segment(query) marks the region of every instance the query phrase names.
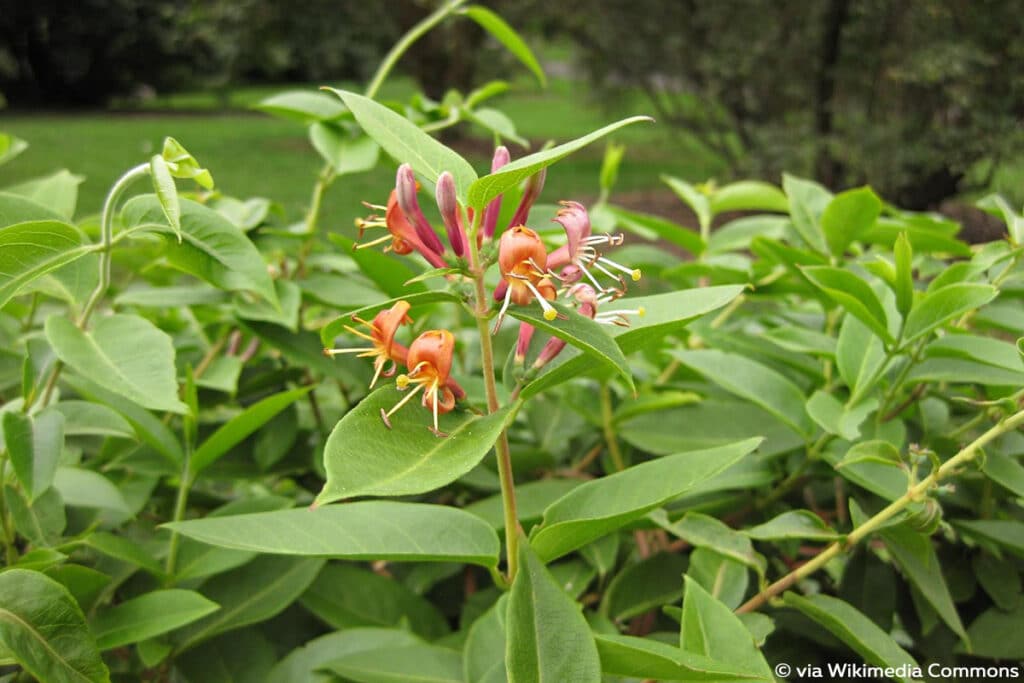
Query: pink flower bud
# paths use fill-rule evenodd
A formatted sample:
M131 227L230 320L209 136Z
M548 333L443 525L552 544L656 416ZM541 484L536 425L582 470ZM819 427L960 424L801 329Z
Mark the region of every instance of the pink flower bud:
M458 256L462 256L465 252L467 241L464 228L459 217L459 210L454 179L450 172L446 171L439 176L436 186L436 200L447 232L447 236L454 252Z
M485 210L483 221L483 234L485 238L489 239L493 237L500 212L503 195L499 195L489 203ZM507 148L502 145L496 148L492 161L491 172L493 173L510 162L510 154Z
M546 177L546 168L539 171L528 179L522 197L510 224L510 227L525 225L531 208L543 189Z
M416 233L426 248L441 255L445 249L420 208L417 197L418 188L412 167L408 164L402 164L398 170L396 178L397 201L403 213L412 224Z

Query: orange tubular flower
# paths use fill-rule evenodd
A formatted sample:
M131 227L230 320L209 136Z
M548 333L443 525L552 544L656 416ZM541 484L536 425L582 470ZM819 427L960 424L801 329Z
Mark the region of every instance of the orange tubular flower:
M408 351L404 346L394 340L397 331L401 325L413 322L408 315L410 304L405 301L398 301L389 309L382 310L369 322L353 316L353 320L369 327L369 334L350 326L344 326L347 331L372 343L371 347L332 349L325 349L324 353L328 356L355 353L360 357L373 357L375 371L370 387L374 385L381 375L390 376L394 374L397 364L406 364ZM384 369L389 360L396 364L385 373Z
M413 389L387 412L381 409L381 417L390 429L390 417L422 390L421 404L433 411L433 432L438 436L446 436L438 429L438 415L450 412L455 406L456 396L452 389L453 382L450 377L455 341L452 333L446 330L430 330L421 334L409 347L406 362L409 372L396 378L396 384L400 391L414 385Z
M384 212L384 217L377 215L371 215L364 219L356 219L355 224L359 231L360 239L367 228L385 227L389 234L370 241L355 245L356 249L371 247L390 241L384 251L392 251L400 255L407 255L415 251L419 253L434 267L444 267L446 263L441 255L435 251L426 247L399 205L397 191L393 189L385 206L363 203L369 208Z
M524 226L516 226L504 232L500 238L498 262L503 279L495 293L504 299L496 324L500 325L509 304L526 305L534 300L538 301L547 320L553 320L557 315L556 309L548 302L556 298L556 289L547 273L547 251L536 232Z

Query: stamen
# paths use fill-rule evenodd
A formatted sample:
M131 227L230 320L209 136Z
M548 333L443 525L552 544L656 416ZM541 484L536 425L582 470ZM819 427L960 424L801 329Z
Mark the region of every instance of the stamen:
M606 264L630 275L633 280L636 281L640 280L642 275L640 269L630 269L605 257L599 257L598 261Z
M586 265L582 263L577 264L582 270L585 275L591 281L598 292L604 292L608 289L601 285L598 281L589 270Z
M333 348L331 349L325 348L323 352L325 356L332 357L336 355L370 352L375 353L375 349L359 348Z
M375 246L393 239L391 235L389 234L376 239L369 242L354 244L353 246L353 250L357 250Z
M416 386L394 406L384 414L386 425L387 423L387 419L412 399L425 386L421 383L416 383ZM402 379L406 375L402 375L397 378L396 383L400 385ZM405 384L408 386L408 379Z
M363 339L376 343L377 341L374 337L363 332L355 328L346 325L344 328L345 330L354 335ZM360 320L358 321L369 325L369 323L365 323L365 321ZM375 329L371 324L371 329Z
M362 205L369 209L381 211L387 211L387 207L382 205L373 204L365 201L361 201Z
M379 356L374 363L375 371L370 383L368 384L371 389L375 384L379 378L386 364L386 360L383 356Z
M590 265L603 273L609 277L615 280L619 283L621 287L625 288L625 283L624 279L620 276L613 273L603 266L599 261L603 259L599 259Z
M543 316L546 320L551 321L555 319L558 315L557 311L543 296L529 280L524 280L526 285L534 295L543 310Z
M495 324L492 330L492 335L496 335L498 332L503 321L511 301L512 291L511 285L507 289L502 305L498 313Z

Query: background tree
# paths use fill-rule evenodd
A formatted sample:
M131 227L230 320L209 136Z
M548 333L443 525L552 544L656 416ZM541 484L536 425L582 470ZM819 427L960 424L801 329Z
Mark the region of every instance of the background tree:
M885 195L909 207L924 208L969 187L968 174L982 160L992 167L1021 148L1020 122L1024 106L1024 48L1017 39L1023 22L1016 4L995 0L979 3L960 0L832 0L810 3L794 0L752 0L713 2L665 0L573 0L536 6L533 10L546 12L551 25L573 39L580 52L580 62L595 86L609 92L640 87L666 123L688 130L736 173L775 174L783 168L816 175L832 187L871 180Z

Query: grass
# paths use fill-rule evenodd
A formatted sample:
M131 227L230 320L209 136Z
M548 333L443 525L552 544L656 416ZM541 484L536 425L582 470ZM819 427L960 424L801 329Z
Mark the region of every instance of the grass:
M121 172L154 154L167 134L178 139L212 172L221 192L238 197L266 196L282 204L289 220L300 221L321 161L308 142L304 126L247 110L253 103L282 90L308 86L238 88L228 95L229 110L218 110L224 100L214 93L185 93L159 98L138 111L36 114L10 114L0 117L0 129L26 140L31 146L15 161L0 168L0 187L65 168L86 177L79 194L78 216L98 212L108 188ZM515 83L512 90L494 103L516 121L520 134L534 141L566 141L623 117L647 112L641 97L607 104L593 100L581 84L563 80L555 81L544 91L524 80ZM670 132L654 124L638 124L617 134L616 138L630 148L620 172L618 190L641 190L659 186L662 172L702 181L717 169L713 161L669 138ZM355 217L365 213L360 201L382 202L393 182L393 164L382 164L372 173L338 179L323 200L324 227L349 230ZM544 201L595 197L604 144L600 142L560 163L549 175ZM404 98L412 91L410 82L397 78L385 91L383 97ZM470 160L481 173L488 168L487 145L478 143ZM486 132L463 129L470 135L487 141ZM528 152L513 147L514 157Z

